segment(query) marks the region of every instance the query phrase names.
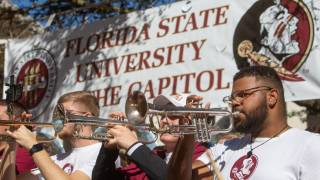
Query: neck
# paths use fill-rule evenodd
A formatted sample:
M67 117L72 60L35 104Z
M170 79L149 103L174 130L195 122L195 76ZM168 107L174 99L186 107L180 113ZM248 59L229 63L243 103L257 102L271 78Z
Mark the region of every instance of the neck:
M273 136L281 131L283 132L289 127L286 121L286 120L283 119L279 120L279 119L275 122L265 121L270 123L265 123L261 130L255 133L252 133L251 135L253 138L258 137L273 137Z

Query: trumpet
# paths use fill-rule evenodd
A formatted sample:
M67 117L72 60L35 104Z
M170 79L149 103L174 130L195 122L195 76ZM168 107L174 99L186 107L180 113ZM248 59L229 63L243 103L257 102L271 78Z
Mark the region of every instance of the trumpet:
M132 127L139 131L151 132L155 138L151 140L143 141L143 143L151 143L155 142L158 134L167 133L178 136L182 135L191 134L195 135L196 142L210 142L212 136L222 133L229 133L233 128L233 117L237 115L237 113L232 113L227 110L219 108L203 109L205 108L197 108L177 107L168 105L162 106L147 103L146 99L143 93L135 90L132 95L127 98L125 106L126 121L120 121L117 119L106 119L94 117L88 117L73 115L67 113L64 117L69 118L64 122L74 123L74 124L95 126L97 127L93 133L89 136L83 136L80 132L75 132L74 137L78 138L105 141L113 137L108 134L108 129L115 125L124 125ZM159 126L160 122L159 116L177 116L186 118L191 120L190 124L170 125L166 125L162 127ZM155 117L158 120L157 125L154 121ZM220 122L217 121L217 117L221 117Z
M211 141L211 137L218 134L222 133L226 133L230 132L233 128L233 117L237 116L239 112L232 113L227 110L219 108L209 108L211 109L198 108L178 107L170 105L158 105L147 103L146 99L143 93L136 91L127 99L125 109L126 115L129 120L138 124L143 124L149 115L149 124L150 122L149 130L155 133L169 133L176 136L191 134L195 135L195 140L199 142L207 142ZM153 120L152 120L154 116L160 116L174 116L183 117L189 119L191 122L187 124L171 125L166 125L162 127L158 127L154 126ZM220 117L220 123L217 122L217 117Z
M36 136L37 141L42 142L48 142L53 140L56 138L56 134L62 130L63 126L64 123L60 121L55 121L51 123L39 122L34 122L27 120L0 120L0 126L7 126L11 127L23 125L32 127L41 128L53 128L55 133L54 136L50 137L46 137L45 135L41 133L37 133ZM15 140L9 136L5 135L0 135L0 141L6 141L10 142Z
M64 125L64 122L60 120L58 121L54 121L51 123L34 122L30 120L32 116L31 114L23 113L14 117L14 108L15 104L20 104L16 102L21 98L23 88L21 84L15 84L14 81L14 75L10 76L10 81L11 82L4 84L10 88L5 91L6 95L7 111L7 115L9 116L9 120L0 120L0 126L9 126L11 130L14 126L18 126L22 125L34 127L51 127L54 129L55 133L53 137L48 137L42 133L37 134L36 138L40 142L48 142L54 140L56 136L57 132L61 131ZM0 141L14 141L14 139L7 135L0 135ZM22 108L21 105L20 108Z
M90 126L94 127L94 132L90 135L82 135L81 133L81 129L78 130L80 131L75 131L73 135L73 137L83 139L95 140L100 141L107 141L114 137L108 133L108 129L109 129L116 125L124 125L136 130L142 130L147 131L150 129L148 124L138 124L127 119L115 118L110 118L106 119L102 118L94 117L81 116L68 113L67 113L65 117L67 118L64 122L72 123L77 125ZM141 142L145 144L149 144L155 142L156 140L157 139L150 140L146 140L140 139Z

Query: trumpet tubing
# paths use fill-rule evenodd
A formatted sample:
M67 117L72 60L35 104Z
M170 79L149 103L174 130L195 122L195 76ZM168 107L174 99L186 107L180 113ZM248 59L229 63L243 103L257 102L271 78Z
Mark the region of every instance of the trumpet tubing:
M54 136L46 138L44 134L41 133L37 134L36 133L36 137L38 141L39 142L48 142L53 140L56 138L56 134L62 130L64 123L62 120L54 121L52 123L36 122L29 121L23 120L18 120L20 121L14 120L0 120L0 126L5 126L12 127L24 125L25 126L29 126L33 128L53 128L54 130ZM6 141L10 142L15 140L14 139L7 135L0 135L0 141Z
M51 123L42 123L27 121L18 121L4 120L0 120L0 126L14 126L18 125L33 126L51 127L54 125Z
M119 121L119 119L107 119L74 115L66 112L60 107L60 115L58 114L60 118L64 118L63 122L73 123L77 125L93 126L97 129L90 135L82 135L81 132L75 132L73 137L78 138L102 141L108 141L112 136L107 132L110 128L116 125L121 125L130 126L136 129L150 132L156 134L169 133L175 135L182 135L191 134L195 135L195 139L200 142L206 142L211 141L211 137L217 134L230 132L233 127L233 117L239 113L232 113L224 109L218 108L204 109L206 108L192 108L171 106L169 105L161 106L147 103L144 94L140 92L135 92L127 98L125 108L125 113L128 121ZM190 120L189 124L172 125L156 126L152 120L154 116L176 116L189 119ZM216 121L216 117L227 117L227 127L221 127ZM149 123L146 123L146 118L149 117ZM151 143L156 140L144 142L145 143Z
M172 105L158 105L147 103L146 99L143 93L136 91L127 99L125 108L127 117L130 121L140 123L145 123L146 116L155 116L157 115L171 117L169 116L174 116L191 119L190 120L189 124L175 125L168 125L161 127L157 128L153 126L152 120L150 120L150 130L154 131L154 133L169 133L175 135L179 135L194 134L197 141L202 142L206 142L211 141L211 137L217 134L222 133L226 133L230 132L233 128L233 118L238 113L232 113L224 109L218 108L213 108L209 109L199 108L177 107ZM228 120L228 127L222 128L217 125L212 123L217 116L225 117L226 116Z
M122 120L122 121L116 118L112 118L106 119L94 117L87 117L85 116L71 115L70 114L66 116L68 117L67 121L68 123L72 123L78 125L90 126L95 127L95 128L94 132L90 135L82 135L81 132L77 131L72 135L76 138L93 140L102 141L107 141L112 138L114 138L108 132L109 129L116 125L124 125L130 127L132 128L130 129L138 129L146 131L150 131L150 129L148 125L136 125L130 122ZM155 141L141 141L146 144L152 143Z

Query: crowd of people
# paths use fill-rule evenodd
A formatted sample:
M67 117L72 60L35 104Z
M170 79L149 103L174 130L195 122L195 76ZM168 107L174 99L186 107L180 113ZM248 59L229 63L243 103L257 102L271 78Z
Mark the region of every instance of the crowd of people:
M80 133L85 136L92 135L95 127L88 124L65 123L62 130L58 132L58 136L63 142L64 151L51 156L42 143L38 141L32 129L24 126L12 127L0 126L0 136L11 138L11 140L0 140L0 180L30 179L64 180L70 179L81 180L101 180L106 179L119 180L126 179L139 180L152 179L156 180L171 179L230 179L234 180L255 179L295 179L299 180L320 179L319 168L320 170L320 135L288 126L284 90L280 78L273 69L265 66L253 66L242 69L234 75L232 93L223 99L231 108L234 130L223 141L204 143L197 142L193 134L183 135L172 134L165 132L158 134L163 146L151 149L140 141L134 127L126 125L114 125L109 127L107 134L112 137L105 141L77 138L74 133ZM56 108L62 106L64 111L75 116L92 117L99 117L99 108L98 101L90 92L78 91L65 94L59 98ZM160 95L153 100L153 105L171 107L185 107L192 108L202 100L200 96L193 95L185 98ZM176 114L178 115L167 115L160 118L160 127L166 127L190 124L193 120L187 115ZM0 101L0 121L9 120L7 101ZM13 116L18 116L27 110L17 104L13 104L14 109ZM124 164L124 158L119 158L121 153L127 158Z

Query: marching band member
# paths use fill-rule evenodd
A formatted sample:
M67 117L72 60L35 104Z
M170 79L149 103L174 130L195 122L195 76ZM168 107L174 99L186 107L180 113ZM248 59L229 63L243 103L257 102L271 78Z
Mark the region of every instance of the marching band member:
M102 148L98 157L97 163L93 171L93 180L100 180L108 178L113 179L133 179L137 180L146 179L167 179L168 165L171 157L176 147L179 137L166 133L160 135L160 139L164 146L163 148L157 148L152 151L145 145L139 142L135 133L127 127L119 125L116 125L108 131L114 138L110 140L106 145L106 148ZM186 106L186 98L181 98L177 99L161 95L154 99L154 105L161 105ZM112 147L118 147L126 150L126 154L133 163L125 167L119 168L115 170L114 161L118 154L118 149L112 149ZM160 121L160 127L167 125L178 125L184 121L186 117L176 116L169 116L167 117L163 117ZM192 159L197 159L207 148L197 143L193 152ZM194 101L200 101L202 98L193 95Z
M27 172L36 167L34 161L33 163L31 156L27 152L27 150L19 146L17 146L15 142L8 141L6 131L10 127L6 126L0 126L0 134L2 141L0 139L0 179L11 180L16 180L16 175L21 174ZM8 106L6 100L0 100L0 121L9 121L9 116L7 110ZM12 104L13 110L13 119L25 112L24 108L20 105L14 103Z
M92 140L74 138L73 133L80 130L82 135L88 136L92 134L92 126L77 125L70 123L65 123L63 129L57 134L64 142L64 147L71 147L66 149L66 153L54 155L50 158L47 152L43 148L42 144L37 142L35 135L24 126L20 126L20 128L14 131L6 131L10 136L16 139L16 142L28 149L41 173L44 178L48 180L62 180L66 179L85 180L91 179L92 170L94 166L101 144L96 141ZM99 117L99 107L97 99L93 95L88 92L82 91L78 91L65 94L59 98L58 103L62 105L66 111L72 114L82 116L95 117Z
M254 180L269 179L299 179L303 180L316 179L320 179L320 175L318 171L320 168L320 135L290 127L287 123L287 117L283 86L281 81L278 75L272 68L264 66L253 66L239 70L234 77L233 82L234 82L231 95L223 99L230 103L233 112L238 112L234 117L234 126L236 131L243 133L242 137L230 139L221 144L217 144L211 148L208 152L203 154L196 163L200 166L208 166L199 174L195 174L194 179L201 179L200 175L207 174L213 179L212 169L214 169L211 162L215 161L219 171L217 178L222 177L224 179L250 179ZM192 164L183 164L189 168Z

